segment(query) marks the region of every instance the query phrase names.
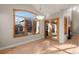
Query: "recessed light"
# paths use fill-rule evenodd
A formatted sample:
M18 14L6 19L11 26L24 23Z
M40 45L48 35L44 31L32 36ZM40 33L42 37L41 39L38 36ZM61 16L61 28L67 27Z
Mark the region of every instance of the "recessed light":
M76 9L76 7L73 7L73 11L77 10Z

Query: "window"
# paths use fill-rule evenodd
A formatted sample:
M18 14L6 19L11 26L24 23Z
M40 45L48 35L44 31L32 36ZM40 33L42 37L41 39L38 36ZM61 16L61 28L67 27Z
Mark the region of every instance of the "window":
M14 37L21 36L30 35L34 34L32 35L40 33L40 21L37 19L36 14L35 14L32 12L27 11L23 10L19 10L15 9L13 11L13 16L14 20L13 18L14 22Z

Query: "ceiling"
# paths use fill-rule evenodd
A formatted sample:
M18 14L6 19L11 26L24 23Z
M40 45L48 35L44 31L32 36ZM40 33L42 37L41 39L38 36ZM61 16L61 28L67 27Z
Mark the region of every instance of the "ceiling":
M32 6L38 11L44 15L49 14L53 14L67 9L73 6L75 4L71 5L73 4L33 4ZM41 6L41 10L40 12L40 8Z

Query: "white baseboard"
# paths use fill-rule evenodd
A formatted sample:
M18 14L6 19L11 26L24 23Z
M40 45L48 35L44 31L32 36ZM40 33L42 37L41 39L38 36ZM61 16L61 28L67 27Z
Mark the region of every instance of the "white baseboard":
M7 46L1 47L0 50L11 48L24 44L34 41L42 39L43 38L37 38L37 39L26 41L14 44Z

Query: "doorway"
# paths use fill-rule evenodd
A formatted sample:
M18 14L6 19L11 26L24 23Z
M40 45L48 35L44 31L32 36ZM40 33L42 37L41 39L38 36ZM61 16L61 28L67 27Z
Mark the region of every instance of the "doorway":
M48 38L48 26L49 22L50 21L46 20L45 19L44 24L45 30L44 28L45 34L45 38Z
M53 18L48 20L44 20L44 31L45 31L45 37L46 39L51 39L53 41L53 40L59 41L59 18L58 17L54 19ZM51 31L49 31L49 24L51 23L51 27L52 27ZM49 34L49 32L51 33ZM49 36L50 35L50 36Z

